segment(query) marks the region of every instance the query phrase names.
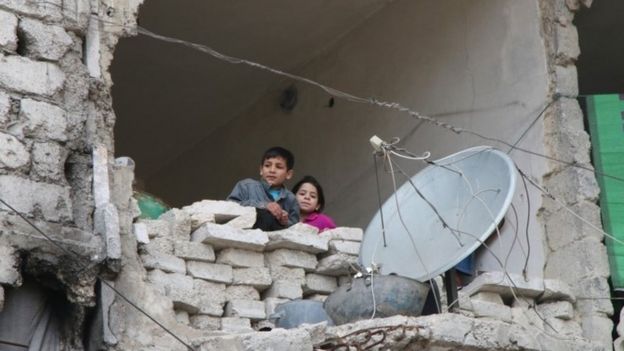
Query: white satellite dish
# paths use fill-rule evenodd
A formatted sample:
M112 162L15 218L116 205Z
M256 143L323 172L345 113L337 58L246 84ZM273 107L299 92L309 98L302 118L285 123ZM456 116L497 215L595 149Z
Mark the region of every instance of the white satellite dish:
M492 233L503 218L511 202L516 184L515 164L506 154L486 145L465 150L436 161L412 177L410 182L403 184L382 206L385 229L385 241L382 231L382 214L378 211L366 229L360 250L359 261L365 267L377 266L381 274L395 274L424 282L448 270L475 251L488 236ZM414 186L420 191L426 201L415 191ZM399 206L402 222L397 209L397 198Z

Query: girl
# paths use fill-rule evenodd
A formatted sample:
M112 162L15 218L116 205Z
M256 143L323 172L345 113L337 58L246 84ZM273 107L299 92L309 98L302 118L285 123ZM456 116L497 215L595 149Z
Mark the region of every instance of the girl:
M329 229L337 228L333 220L328 216L321 213L323 209L325 200L322 188L316 179L311 176L305 176L294 186L292 191L295 195L300 208L300 222L313 226L319 229L319 232Z

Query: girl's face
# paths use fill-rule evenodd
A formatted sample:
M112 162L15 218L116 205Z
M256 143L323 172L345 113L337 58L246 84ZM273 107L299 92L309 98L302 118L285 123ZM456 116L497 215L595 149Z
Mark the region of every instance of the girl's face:
M319 207L318 202L318 195L317 190L315 186L309 183L303 183L299 189L296 194L296 196L300 209L300 213L308 214L318 210Z

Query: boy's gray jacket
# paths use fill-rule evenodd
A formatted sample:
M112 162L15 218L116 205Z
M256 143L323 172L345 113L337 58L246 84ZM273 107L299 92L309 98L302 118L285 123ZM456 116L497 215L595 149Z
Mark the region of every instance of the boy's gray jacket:
M266 208L266 205L270 202L276 202L280 205L282 209L288 212L288 227L299 222L299 207L295 195L290 191L284 187L282 187L279 199L276 201L273 200L269 192L270 187L268 183L263 180L245 179L238 182L227 199L238 203L244 206L250 206L262 209Z

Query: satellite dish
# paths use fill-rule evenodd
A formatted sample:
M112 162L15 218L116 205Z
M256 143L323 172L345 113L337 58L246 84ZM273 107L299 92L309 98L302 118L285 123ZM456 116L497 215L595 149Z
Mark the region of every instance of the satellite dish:
M464 150L436 161L418 173L396 191L383 205L366 228L359 255L360 263L365 267L377 266L381 274L394 274L424 282L448 270L475 251L492 232L503 218L511 202L516 183L515 164L506 154L487 146L482 146ZM385 226L385 241L382 231L382 212ZM415 191L414 186L420 191L426 201ZM400 217L397 208L397 199L400 210Z

